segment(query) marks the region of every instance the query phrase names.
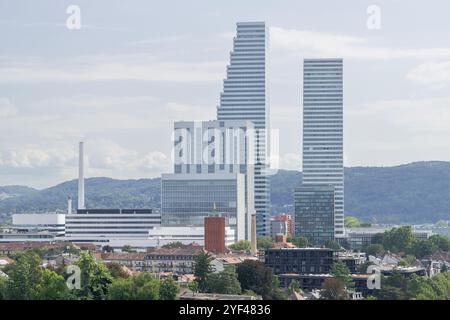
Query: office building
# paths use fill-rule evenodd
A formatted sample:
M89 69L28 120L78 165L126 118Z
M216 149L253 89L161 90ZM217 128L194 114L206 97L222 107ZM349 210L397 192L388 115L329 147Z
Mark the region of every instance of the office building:
M309 185L324 184L335 186L334 225L335 237L340 238L344 236L344 180L343 157L343 59L304 59L303 88L303 184Z
M272 268L275 275L288 273L303 274L318 274L329 273L334 262L334 253L332 249L324 248L279 248L275 249L265 249L264 262L266 266Z
M24 213L18 214L12 214L12 229L16 230L19 233L26 233L33 232L37 233L42 232L47 232L57 237L64 236L65 232L65 214L55 213L30 213L32 214Z
M174 150L173 154L175 174L224 174L235 173L244 174L245 180L245 239L250 240L250 217L254 210L254 167L253 163L254 159L254 128L251 121L237 120L230 120L228 121L185 121L175 122L174 127Z
M255 129L255 193L255 207L257 218L257 232L259 236L265 236L270 234L270 199L269 184L267 173L269 167L270 137L269 107L267 67L268 37L268 29L264 22L242 22L237 24L237 34L233 41L233 49L230 55L230 62L227 68L227 73L220 99L220 103L217 109L217 119L221 121L228 120L247 120L253 122Z
M380 234L392 229L391 227L363 227L359 228L350 228L346 230L346 238L349 245L350 249L355 250L362 250L373 243L372 241L375 235ZM412 229L415 239L423 241L429 238L434 233L430 230L420 229Z
M76 213L66 215L65 240L73 242L87 242L108 244L111 239L144 239L148 238L149 230L161 225L161 214L159 210L155 209L78 209Z
M227 225L235 231L236 241L245 239L245 216L246 212L245 201L245 175L238 173L213 173L209 174L163 174L161 181L161 199L162 221L164 225L177 225L204 226L204 218L210 216L215 216L220 215L225 218Z
M295 234L298 236L305 236L312 244L317 246L324 245L327 241L334 240L335 230L334 231L335 197L335 190L333 186L327 185L302 185L294 190L295 228Z

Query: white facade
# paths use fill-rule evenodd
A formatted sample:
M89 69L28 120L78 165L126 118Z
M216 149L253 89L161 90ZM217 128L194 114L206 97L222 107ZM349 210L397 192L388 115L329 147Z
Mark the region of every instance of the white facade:
M58 236L64 236L65 230L65 214L61 214L53 213L31 214L24 213L20 214L13 214L12 217L13 229L20 230L37 233L38 232L47 232L53 235Z
M159 210L149 209L85 209L76 211L78 213L66 215L66 233L65 240L77 242L107 242L113 239L132 239L136 238L147 239L149 230L155 227L160 226L161 222L161 215Z
M251 121L237 120L219 121L216 120L212 121L185 121L175 122L174 127L174 174L218 174L240 173L245 175L245 195L246 199L245 228L245 239L250 240L250 224L251 214L255 211L254 186L254 144L255 140L254 131L254 127Z
M255 207L257 218L257 231L259 236L270 235L270 189L267 173L269 167L270 141L270 128L267 67L268 36L269 32L264 22L242 22L237 24L237 34L233 41L233 50L230 54L230 62L227 68L227 76L223 84L223 91L220 97L220 103L217 109L217 120L245 120L252 121L256 131L255 138Z
M150 230L147 238L112 238L103 244L119 250L125 246L130 246L144 252L146 248L159 247L175 242L180 242L185 245L188 245L194 243L201 246L204 246L204 227L198 226L197 227L191 226L159 226ZM235 242L235 231L229 227L225 227L225 243L227 246Z
M344 221L344 178L343 155L343 59L304 59L303 74L303 172L302 184L307 185L329 185L334 186L335 194L334 217L334 232L336 238L345 236Z
M236 241L245 239L246 212L245 197L245 175L238 173L213 173L211 174L163 174L161 181L161 205L162 223L165 225L179 225L204 226L204 218L211 215L215 216L219 214L225 218L227 226L235 230Z

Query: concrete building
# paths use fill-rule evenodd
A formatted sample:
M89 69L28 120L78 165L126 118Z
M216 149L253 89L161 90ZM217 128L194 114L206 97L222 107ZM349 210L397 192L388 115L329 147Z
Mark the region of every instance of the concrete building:
M298 236L305 236L313 245L318 246L324 245L327 241L334 240L335 231L334 228L334 220L335 190L333 186L327 185L308 185L304 184L294 190L295 220L295 234Z
M65 214L51 213L34 214L23 213L19 214L12 214L12 229L13 229L20 233L27 233L32 232L36 233L43 232L47 232L57 237L64 236L65 232Z
M258 236L266 236L270 234L270 189L267 173L269 166L270 142L270 130L269 107L267 67L269 32L264 22L239 22L237 26L237 34L233 41L233 50L230 54L230 62L227 68L227 75L223 85L223 91L220 97L220 103L217 109L217 119L221 121L228 120L245 120L252 121L256 130L255 138L255 208L257 216L257 230Z
M373 237L377 234L384 233L384 232L392 229L392 227L366 227L362 228L348 228L346 231L346 238L349 245L350 249L355 250L361 250L365 247L372 244ZM412 229L414 237L418 240L425 240L429 238L434 233L430 230L420 229Z
M279 249L266 249L264 257L264 262L266 266L272 268L275 275L288 273L305 274L316 274L329 273L334 262L334 252L332 249L324 248L281 248Z
M305 59L303 69L303 184L310 185L331 185L335 187L334 224L335 237L340 238L344 236L344 179L343 156L343 59Z
M65 240L73 242L87 242L92 243L107 244L113 239L147 239L150 230L161 225L161 215L159 210L155 209L79 209L76 213L66 215L66 229Z
M235 241L241 240L245 239L246 224L245 187L245 175L238 173L212 173L210 174L163 174L161 181L161 201L162 221L164 225L204 226L204 217L220 215L226 219L226 224L235 231Z
M12 214L12 227L4 228L0 231L0 243L23 242L49 242L63 239L65 232L65 215L57 213L28 214Z
M216 121L187 121L175 122L174 127L174 150L173 154L174 162L174 174L224 174L235 173L244 174L245 180L245 207L246 210L245 239L250 240L250 215L255 211L254 184L254 151L255 140L253 122L244 120L236 120Z
M204 250L201 246L190 245L185 247L175 248L158 247L148 249L147 252L127 253L104 253L100 255L100 259L106 263L111 262L115 262L121 265L125 266L134 271L149 272L157 275L163 273L170 273L177 276L188 274L192 274L194 271L196 257Z

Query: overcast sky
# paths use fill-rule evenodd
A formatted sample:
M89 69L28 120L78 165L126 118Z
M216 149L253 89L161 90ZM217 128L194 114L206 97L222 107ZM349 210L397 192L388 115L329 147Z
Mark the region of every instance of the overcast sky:
M87 175L120 178L154 177L171 170L170 153L173 122L177 120L214 120L237 21L265 21L270 27L269 72L272 128L280 130L280 164L282 168L301 170L302 58L344 57L344 86L345 166L387 166L425 160L450 160L450 5L448 1L281 1L244 0L116 1L109 0L65 1L12 1L0 0L0 185L21 184L42 188L77 177L77 142L83 139L86 143ZM81 10L81 30L69 30L66 25L68 5L78 5ZM381 29L367 28L367 8L374 3L381 9Z

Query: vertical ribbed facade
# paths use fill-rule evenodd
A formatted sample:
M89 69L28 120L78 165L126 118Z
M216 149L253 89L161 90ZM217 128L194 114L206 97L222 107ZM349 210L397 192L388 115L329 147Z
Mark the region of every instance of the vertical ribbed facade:
M303 82L303 185L333 185L335 190L334 223L335 237L342 237L344 233L344 179L343 156L343 59L304 59Z
M270 203L269 182L266 173L268 166L270 124L269 119L269 106L267 86L267 71L268 31L264 22L245 22L237 24L237 34L234 39L233 50L230 54L230 63L227 68L227 76L224 82L224 87L220 99L220 104L217 109L217 120L248 120L253 122L256 131L255 152L255 208L257 220L257 230L258 236L270 235Z

